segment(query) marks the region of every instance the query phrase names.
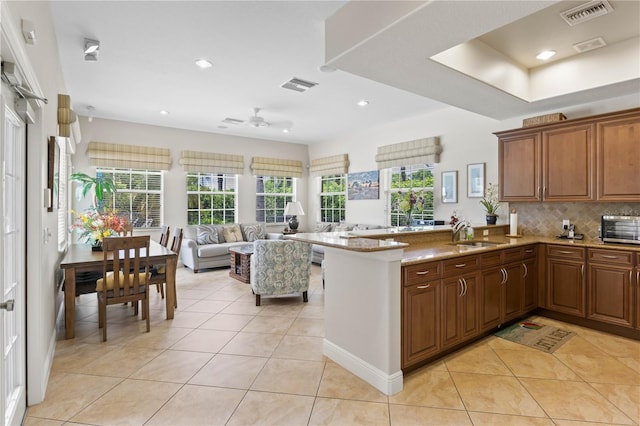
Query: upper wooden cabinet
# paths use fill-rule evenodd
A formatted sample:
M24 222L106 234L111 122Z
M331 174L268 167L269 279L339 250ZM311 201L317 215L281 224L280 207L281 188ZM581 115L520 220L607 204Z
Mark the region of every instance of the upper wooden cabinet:
M637 114L598 122L596 131L597 165L598 199L604 201L640 201L640 118Z
M631 110L494 133L499 137L499 184L501 201L640 201L640 108Z

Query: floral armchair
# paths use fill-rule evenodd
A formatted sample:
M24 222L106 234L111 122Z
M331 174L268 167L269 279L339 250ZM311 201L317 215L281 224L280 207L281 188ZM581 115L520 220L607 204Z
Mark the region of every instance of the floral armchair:
M250 278L251 287L256 297L256 306L260 306L261 296L282 295L302 292L303 302L308 302L307 292L309 285L311 262L311 246L306 243L288 240L255 240L254 245L254 252L251 259Z

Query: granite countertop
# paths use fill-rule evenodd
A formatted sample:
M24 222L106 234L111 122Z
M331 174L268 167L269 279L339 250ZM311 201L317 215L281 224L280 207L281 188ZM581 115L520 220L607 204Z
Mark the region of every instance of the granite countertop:
M402 264L407 265L433 260L439 260L467 255L473 255L507 248L539 243L556 244L578 247L617 250L636 251L640 253L640 245L626 244L603 243L599 240L572 240L541 236L525 236L518 238L512 238L502 235L496 235L474 239L473 241L488 241L496 244L486 247L479 247L456 245L449 240L433 241L410 244L391 240L394 235L404 234L435 233L450 230L448 226L426 227L416 230L406 231L396 228L360 231L313 233L302 233L284 236L286 238L316 244L353 251L368 252L398 249L404 249ZM381 239L365 238L373 235L378 236L389 236L389 239Z

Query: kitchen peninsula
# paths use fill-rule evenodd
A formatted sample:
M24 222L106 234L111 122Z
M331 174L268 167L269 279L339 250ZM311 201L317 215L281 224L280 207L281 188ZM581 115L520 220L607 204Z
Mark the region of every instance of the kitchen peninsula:
M619 302L613 307L595 302L595 296L591 295L587 307L587 278L585 274L587 261L600 252L630 260L629 268L638 272L639 246L603 244L599 241L576 241L534 236L507 238L508 225L474 227L476 235L484 235L471 241L453 243L451 228L447 226L427 227L406 231L397 228L336 233L300 233L286 238L325 246L324 276L325 280L325 337L322 353L387 395L392 395L402 390L403 374L491 332L502 325L527 315L537 308L560 314L568 313L578 320L602 321L605 326L619 327L621 317L628 317L628 337L640 339L640 312L617 311ZM553 256L571 256L568 269ZM571 285L567 285L570 270L578 271ZM554 287L554 267L561 276ZM563 311L567 306L576 304L574 311Z

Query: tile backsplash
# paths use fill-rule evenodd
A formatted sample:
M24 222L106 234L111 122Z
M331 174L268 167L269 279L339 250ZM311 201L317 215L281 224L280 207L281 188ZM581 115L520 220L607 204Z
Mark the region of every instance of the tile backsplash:
M600 216L605 215L633 215L640 216L640 203L581 203L577 202L569 203L512 203L508 204L510 210L515 208L518 214L518 224L524 234L529 235L554 236L562 233L562 219L569 219L575 226L575 233L584 234L585 239L594 240L599 238Z

